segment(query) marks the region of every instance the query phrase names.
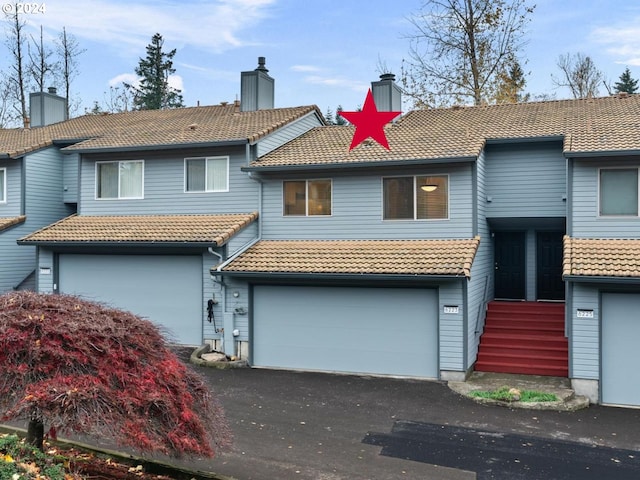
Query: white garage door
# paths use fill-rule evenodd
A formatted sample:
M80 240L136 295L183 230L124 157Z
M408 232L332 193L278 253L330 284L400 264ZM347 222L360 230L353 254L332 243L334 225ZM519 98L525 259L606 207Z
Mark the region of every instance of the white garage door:
M252 363L256 366L312 370L395 375L438 378L437 294L435 290L423 289L263 286L255 286L253 292Z
M198 345L202 344L202 256L126 255L96 255L62 254L59 257L59 289L61 293L78 295L92 300L96 300L147 318L167 330L172 340L183 344Z
M640 314L640 294L623 294L603 293L602 298L602 369L601 394L603 403L621 405L640 406Z

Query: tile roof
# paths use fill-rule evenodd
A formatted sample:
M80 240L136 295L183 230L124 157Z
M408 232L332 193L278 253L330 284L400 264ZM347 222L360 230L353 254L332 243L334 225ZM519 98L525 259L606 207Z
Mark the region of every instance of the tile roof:
M22 223L26 220L26 216L18 216L16 217L0 217L0 232L13 226Z
M185 215L147 215L125 216L83 216L73 215L20 239L18 243L33 244L76 243L133 243L140 244L159 243L191 243L220 246L224 244L236 233L257 219L257 211L249 214Z
M289 166L352 164L376 162L477 157L487 141L496 140L531 139L556 137L564 142L564 151L567 155L584 153L640 151L640 94L589 99L566 100L485 106L418 110L409 112L395 123L385 126L390 148L389 152L373 140L348 151L354 132L354 126L337 126L317 127L296 139L253 162L250 167L255 169Z
M262 240L251 247L223 268L223 272L252 273L334 274L369 275L434 275L457 276L470 278L471 266L480 241L479 236L472 239L435 240Z
M619 277L640 278L640 239L588 239L565 236L563 242L564 246L563 265L563 276Z
M53 141L75 143L65 149L72 151L89 150L147 148L234 141L254 142L284 125L313 112L323 118L316 106L271 109L248 112L239 112L234 104L162 110L138 111L100 115L86 115L43 127L24 129L0 129L0 153L13 158L36 149L51 145Z

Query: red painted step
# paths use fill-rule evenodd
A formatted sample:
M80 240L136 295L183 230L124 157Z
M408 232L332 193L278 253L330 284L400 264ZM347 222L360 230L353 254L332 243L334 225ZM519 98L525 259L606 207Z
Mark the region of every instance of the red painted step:
M479 371L559 376L568 376L568 342L564 334L564 303L514 302L495 302L489 302L484 332L480 340L478 356L475 369Z

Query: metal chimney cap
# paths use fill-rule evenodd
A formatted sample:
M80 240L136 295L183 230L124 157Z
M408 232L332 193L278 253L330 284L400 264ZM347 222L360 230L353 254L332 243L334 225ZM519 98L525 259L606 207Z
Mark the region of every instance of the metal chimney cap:
M254 70L257 71L262 71L266 73L268 72L268 70L265 65L266 61L266 58L262 56L261 56L259 57L258 58L258 67Z
M55 94L53 95L57 94L57 88L55 87L48 87L48 93L51 94Z
M385 73L380 75L380 80L383 81L387 80L394 81L395 81L395 74L391 73Z

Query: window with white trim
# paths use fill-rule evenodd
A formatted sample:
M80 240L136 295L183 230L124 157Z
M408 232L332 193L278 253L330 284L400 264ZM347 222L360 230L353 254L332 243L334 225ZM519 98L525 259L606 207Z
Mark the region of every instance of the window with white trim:
M144 160L136 160L134 161L118 161L96 162L96 199L139 199L143 198L143 190Z
M224 192L228 191L229 178L229 157L200 157L196 158L185 158L185 192Z
M5 168L0 168L0 203L5 203L7 202L6 187L6 177L7 177Z
M414 220L424 220L447 219L449 206L448 175L433 175L429 176L412 176L390 177L383 178L383 220L391 220L405 219Z
M599 169L599 216L638 216L638 201L639 197L638 192L638 168L617 168L613 169Z
M283 214L286 216L330 216L332 211L332 181L328 179L321 180L283 181Z

